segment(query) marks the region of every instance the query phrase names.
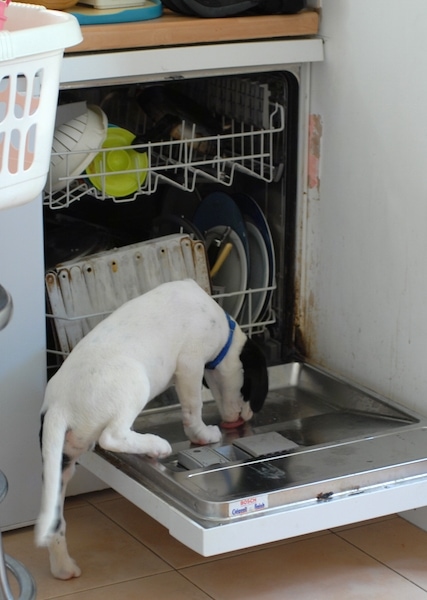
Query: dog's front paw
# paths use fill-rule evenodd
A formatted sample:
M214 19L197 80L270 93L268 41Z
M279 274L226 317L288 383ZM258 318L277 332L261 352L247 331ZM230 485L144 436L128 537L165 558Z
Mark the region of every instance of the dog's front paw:
M186 430L187 435L192 442L196 444L203 445L219 442L222 438L222 434L218 426L212 425L203 425L203 427L199 427L197 431Z
M153 435L149 435L149 446L146 453L149 457L156 458L164 458L168 456L172 453L172 449L169 443L164 439L158 436Z

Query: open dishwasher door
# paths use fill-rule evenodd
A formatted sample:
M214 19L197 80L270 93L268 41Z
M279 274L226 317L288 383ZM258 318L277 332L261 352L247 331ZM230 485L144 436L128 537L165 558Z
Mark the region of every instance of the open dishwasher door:
M202 555L209 556L379 516L424 505L427 491L426 421L380 397L301 362L270 368L271 387L264 409L249 422L234 430L225 430L221 442L208 446L191 446L184 434L179 406L144 411L134 425L137 431L154 433L168 439L172 443L173 455L160 461L136 455L110 453L99 449L83 456L80 463L169 529L172 536ZM208 400L204 403L204 417L207 424L219 424L220 417L213 402Z

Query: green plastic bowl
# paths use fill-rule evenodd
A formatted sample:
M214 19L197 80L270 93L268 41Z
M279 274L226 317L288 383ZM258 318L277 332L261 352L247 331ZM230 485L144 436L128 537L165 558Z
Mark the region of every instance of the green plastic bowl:
M110 196L120 198L132 195L142 187L147 176L148 158L146 153L141 153L129 147L136 136L130 131L117 127L109 127L106 138L102 146L102 150L97 154L86 170L90 181L97 189Z

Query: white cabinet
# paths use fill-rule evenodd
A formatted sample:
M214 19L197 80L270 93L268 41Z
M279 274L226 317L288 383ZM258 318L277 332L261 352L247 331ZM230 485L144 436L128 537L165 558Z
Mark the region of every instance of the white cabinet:
M13 297L14 310L11 322L0 333L0 467L8 479L9 491L3 503L0 513L0 523L2 527L15 527L32 523L37 516L41 489L41 463L38 437L39 415L46 379L44 268L42 213L41 198L20 207L1 211L0 218L0 281Z

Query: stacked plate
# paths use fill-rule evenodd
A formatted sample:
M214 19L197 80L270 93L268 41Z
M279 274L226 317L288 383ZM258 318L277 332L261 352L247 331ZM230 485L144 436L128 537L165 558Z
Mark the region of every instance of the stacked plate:
M275 280L275 256L272 235L266 219L261 209L254 199L245 194L234 194L233 198L243 215L248 232L251 266L248 279L248 289L261 290L248 295L239 321L243 324L255 323L263 319L269 306Z
M262 319L268 307L272 292L268 288L274 283L275 264L273 244L271 234L266 220L259 206L251 197L244 194L234 194L232 197L222 192L214 192L205 197L201 202L192 219L197 228L204 234L211 271L213 294L219 296L218 300L225 310L243 325L253 324ZM249 290L259 290L249 294Z

